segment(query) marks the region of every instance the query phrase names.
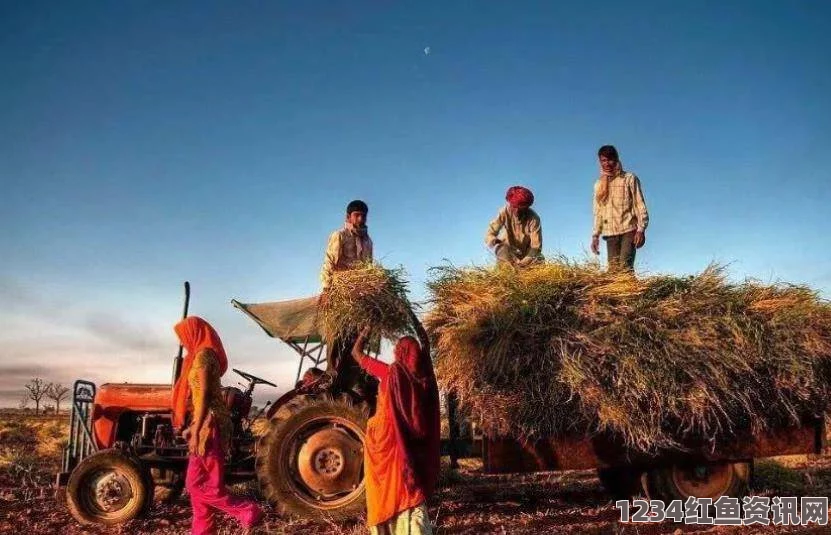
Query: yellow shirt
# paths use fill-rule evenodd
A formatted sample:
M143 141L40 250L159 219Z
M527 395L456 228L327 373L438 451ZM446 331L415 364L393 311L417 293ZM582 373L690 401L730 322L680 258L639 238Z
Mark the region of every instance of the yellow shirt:
M196 354L188 376L188 381L195 413L198 401L202 399L201 392L206 391L205 401L207 406L205 418L199 434L198 455L204 455L207 442L210 436L211 430L215 427L219 433L223 451L227 451L232 431L232 425L229 412L222 395L219 364L214 351L210 349L203 349ZM207 383L203 385L199 381L198 370L203 368L207 371Z

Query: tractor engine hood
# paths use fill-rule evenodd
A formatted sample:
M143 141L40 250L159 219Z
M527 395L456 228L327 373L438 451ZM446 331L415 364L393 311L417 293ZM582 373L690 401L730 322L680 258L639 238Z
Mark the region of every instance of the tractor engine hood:
M99 449L112 447L116 438L117 424L121 415L126 413L145 412L171 412L172 386L165 384L131 384L127 383L117 384L108 383L100 386L96 392L92 416L94 441Z
M99 410L118 409L124 409L134 411L169 411L171 407L172 386L168 384L131 384L127 383L117 384L108 383L100 386L96 394L94 402Z

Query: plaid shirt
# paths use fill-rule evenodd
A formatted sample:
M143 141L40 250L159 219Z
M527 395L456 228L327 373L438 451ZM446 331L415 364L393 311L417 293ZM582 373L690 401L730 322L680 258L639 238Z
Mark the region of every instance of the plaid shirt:
M600 184L600 178L595 184L593 202L593 235L615 236L629 232L633 230L644 231L648 225L649 217L639 178L631 172L625 172L610 180L608 197L606 202L601 204L597 199L596 194Z
M347 223L344 227L332 233L329 239L320 277L324 291L330 286L334 272L352 268L363 262L372 261L373 257L373 244L368 234L362 234L356 231Z

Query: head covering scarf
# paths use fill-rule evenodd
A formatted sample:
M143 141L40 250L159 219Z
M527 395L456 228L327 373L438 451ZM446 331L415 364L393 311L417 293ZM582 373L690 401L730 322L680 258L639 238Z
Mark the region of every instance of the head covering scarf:
M609 193L609 182L616 177L622 175L624 172L617 149L613 146L609 145L605 145L598 150L598 158L605 157L614 161L615 166L612 172L608 174L603 168L601 163L600 168L600 176L598 180L598 185L596 193L596 198L599 203L605 204L608 199Z
M197 316L190 316L175 325L174 329L182 346L186 349L187 353L182 366L180 374L174 386L172 396L173 423L176 427L180 427L184 424L190 393L188 378L189 373L196 356L202 349L212 349L217 357L220 369L220 375L224 374L228 365L226 354L219 336L207 321Z
M427 499L431 496L435 488L439 473L440 445L440 426L438 389L428 348L422 348L416 339L409 335L400 339L394 349L395 361L391 366L388 380L389 396L392 419L396 440L404 456L404 478L408 486L420 488Z
M601 204L605 204L609 195L609 182L616 177L622 175L624 172L621 161L617 161L614 169L611 174L607 173L601 168L599 180L599 185L596 194L596 198Z
M528 208L534 203L534 195L530 190L522 186L512 186L507 191L506 196L506 200L513 208Z

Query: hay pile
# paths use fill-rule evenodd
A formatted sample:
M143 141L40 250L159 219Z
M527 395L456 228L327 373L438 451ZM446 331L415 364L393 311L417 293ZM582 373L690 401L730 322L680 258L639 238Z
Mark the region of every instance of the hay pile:
M728 282L722 267L714 266L692 277L654 276L637 280L630 276L604 273L597 264L558 260L520 271L502 268L435 268L431 287L433 307L425 322L434 339L437 375L444 388L455 391L463 402L483 417L486 433L527 438L602 433L616 435L627 447L644 452L681 448L690 439L722 440L738 433L792 424L804 416L826 411L831 381L831 306L806 287Z
M326 297L318 309L317 321L325 339L329 341L356 334L364 325L371 324L373 328L373 336L394 339L411 331L410 303L407 297L407 284L404 278L403 268L387 269L376 263L367 263L357 268L334 273L333 280Z

